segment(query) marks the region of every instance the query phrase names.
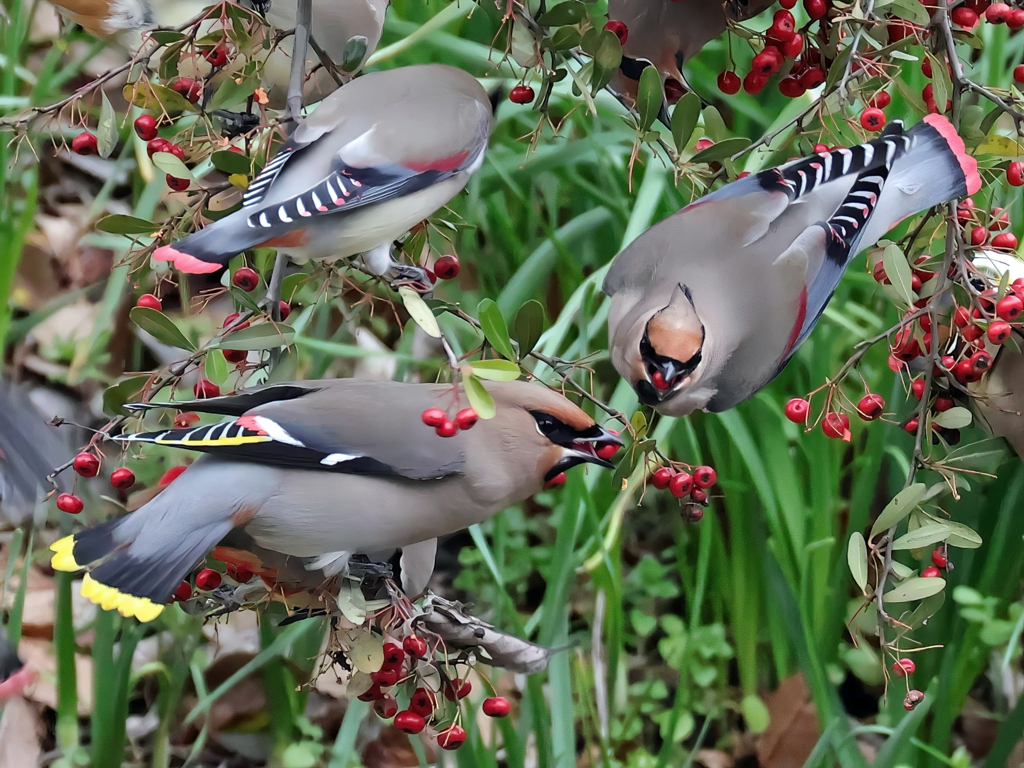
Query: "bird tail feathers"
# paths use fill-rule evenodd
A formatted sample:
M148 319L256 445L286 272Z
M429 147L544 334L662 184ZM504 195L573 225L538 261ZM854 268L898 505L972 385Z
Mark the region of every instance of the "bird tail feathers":
M220 269L232 258L243 251L257 246L268 239L268 230L252 228L245 223L250 211L243 209L210 224L202 229L175 242L158 248L153 255L155 261L170 261L174 267L185 273L201 274L214 272Z

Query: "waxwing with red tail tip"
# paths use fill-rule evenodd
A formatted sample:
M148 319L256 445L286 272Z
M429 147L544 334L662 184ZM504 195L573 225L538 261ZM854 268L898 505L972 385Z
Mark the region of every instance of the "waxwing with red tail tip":
M144 43L145 33L155 28L181 27L217 3L212 0L52 0L59 12L98 37L112 40L132 54ZM312 0L311 37L335 64L344 65L347 73L354 73L375 50L381 35L389 0ZM268 95L270 109L284 108L290 73L294 37L283 37L265 56L256 52L261 63L262 85ZM276 31L291 30L296 26L297 0L239 0L240 5L263 15L270 27L271 37ZM307 102L322 99L338 87L336 80L322 66L317 52L310 46L307 53L306 71L311 73L305 82L304 97ZM228 76L236 76L250 56L241 56L236 64L230 61L217 72L208 87L213 93ZM360 60L346 62L346 48L354 40L355 48L363 51ZM212 67L204 61L191 75L204 78L212 73ZM200 27L205 33L221 28L217 23L206 22ZM177 67L188 67L191 63L185 56Z
M611 298L609 328L611 359L618 372L634 386L640 400L669 416L682 416L700 408L719 413L748 399L774 378L813 329L850 261L900 220L938 204L976 191L981 186L975 161L965 153L963 142L945 118L932 114L907 131L898 120L887 125L878 138L866 144L815 155L747 176L724 186L650 228L615 258L602 287Z
M131 514L62 539L53 545L52 567L64 571L88 570L81 593L104 607L147 621L157 617L182 581L209 554L258 575L272 558L288 561L301 582L304 571L320 582L349 569L352 555L366 555L375 563L401 549L403 587L413 596L423 590L432 571L436 539L481 521L540 490L546 481L583 462L612 467L596 453L599 445L621 441L563 396L540 385L523 382L487 382L497 415L445 440L421 425L424 409L452 399L452 386L346 379L273 384L232 395L175 403L176 408L225 415L223 422L117 437L122 443L148 443L201 451L206 453L155 498ZM278 561L273 563L279 585L293 578ZM128 406L138 414L167 405Z
M430 284L423 268L401 265L391 257L392 241L449 202L482 164L491 125L491 107L485 90L474 77L457 68L433 63L372 73L356 79L321 102L250 184L239 210L182 239L155 250L154 259L171 262L184 273L216 272L231 258L249 247L271 247L302 259L337 259L360 254L368 272L416 282L428 291Z

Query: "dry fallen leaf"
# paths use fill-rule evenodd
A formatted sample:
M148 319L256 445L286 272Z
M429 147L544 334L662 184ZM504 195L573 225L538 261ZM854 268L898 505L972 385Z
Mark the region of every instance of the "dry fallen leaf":
M39 678L26 697L30 700L55 709L57 705L56 680L57 667L53 644L45 640L23 638L17 650L25 665L38 672ZM91 657L76 653L76 676L78 703L78 713L83 716L92 712L93 700L93 665Z
M757 748L757 756L760 764L766 768L799 768L805 764L820 736L820 728L815 708L809 700L809 692L802 675L798 674L783 681L777 690L763 697L770 713L770 723L768 728L760 737Z
M0 719L0 768L35 768L40 764L42 753L40 741L46 730L36 708L23 698L17 697L6 701Z

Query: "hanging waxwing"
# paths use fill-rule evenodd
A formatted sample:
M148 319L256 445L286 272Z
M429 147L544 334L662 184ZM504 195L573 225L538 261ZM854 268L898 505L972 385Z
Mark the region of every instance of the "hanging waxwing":
M682 84L686 81L680 71L684 63L698 54L705 44L721 35L725 31L728 21L741 22L759 14L772 4L771 0L635 0L609 0L608 19L622 22L626 27L626 39L623 45L622 75L624 82L620 87L634 95L642 66L649 62L659 69L663 81L668 77Z
M464 71L447 65L425 64L360 76L322 101L250 184L239 210L174 243L157 249L153 258L171 262L184 273L209 273L220 269L230 258L251 247L272 247L301 259L335 259L361 254L369 273L414 281L428 286L424 270L395 262L391 254L392 241L443 206L463 188L482 163L491 125L491 109L487 94L477 80Z
M640 400L669 416L683 416L699 408L719 413L744 401L772 381L814 327L851 260L904 218L946 201L974 192L981 186L975 161L966 154L963 142L944 116L930 115L907 132L898 120L889 124L875 141L819 154L741 178L700 199L646 231L615 258L602 286L611 299L609 326L611 358L616 370L634 386Z
M503 508L529 497L569 468L585 462L610 467L597 451L622 442L564 397L540 385L523 382L487 383L496 404L496 416L444 438L422 422L426 409L452 407L457 399L453 386L344 379L275 384L224 397L177 403L179 408L228 416L218 424L120 436L121 442L173 446L206 452L154 499L136 511L52 544L54 569L66 571L88 570L81 593L103 606L146 621L155 618L181 582L218 544L226 549L213 555L229 562L252 543L252 553L269 552L299 560L298 573L316 572L316 584L349 569L351 557L403 550L404 583L422 589L432 569L436 539L486 519ZM279 562L271 562L278 585L290 579ZM263 566L255 562L246 566L256 574Z
M182 26L216 3L211 0L52 0L62 14L98 37L115 41L133 55L143 43L145 33L156 28L174 28ZM359 49L364 51L361 61L350 62L352 73L374 51L379 41L389 0L312 0L311 37L335 64L340 66L345 60L346 47L350 41L361 41ZM293 40L287 36L263 61L262 84L270 100L269 106L274 109L283 109L289 81ZM297 0L245 0L239 4L263 15L273 30L289 30L295 27ZM318 66L322 62L311 45L307 54L306 72L311 72L304 87L305 101L319 100L337 88L337 83L330 74ZM179 64L179 74L186 76L207 76L212 72L208 62L183 59ZM217 82L207 84L215 89Z

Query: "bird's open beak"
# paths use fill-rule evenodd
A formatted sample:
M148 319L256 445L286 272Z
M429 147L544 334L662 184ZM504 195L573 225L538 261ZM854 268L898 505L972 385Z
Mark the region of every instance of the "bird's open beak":
M595 427L595 434L591 436L574 438L571 443L562 444L563 456L548 473L547 480L568 469L583 463L589 463L608 468L613 468L614 464L598 455L598 451L603 445L610 444L618 446L624 445L622 439L617 435L601 427Z

